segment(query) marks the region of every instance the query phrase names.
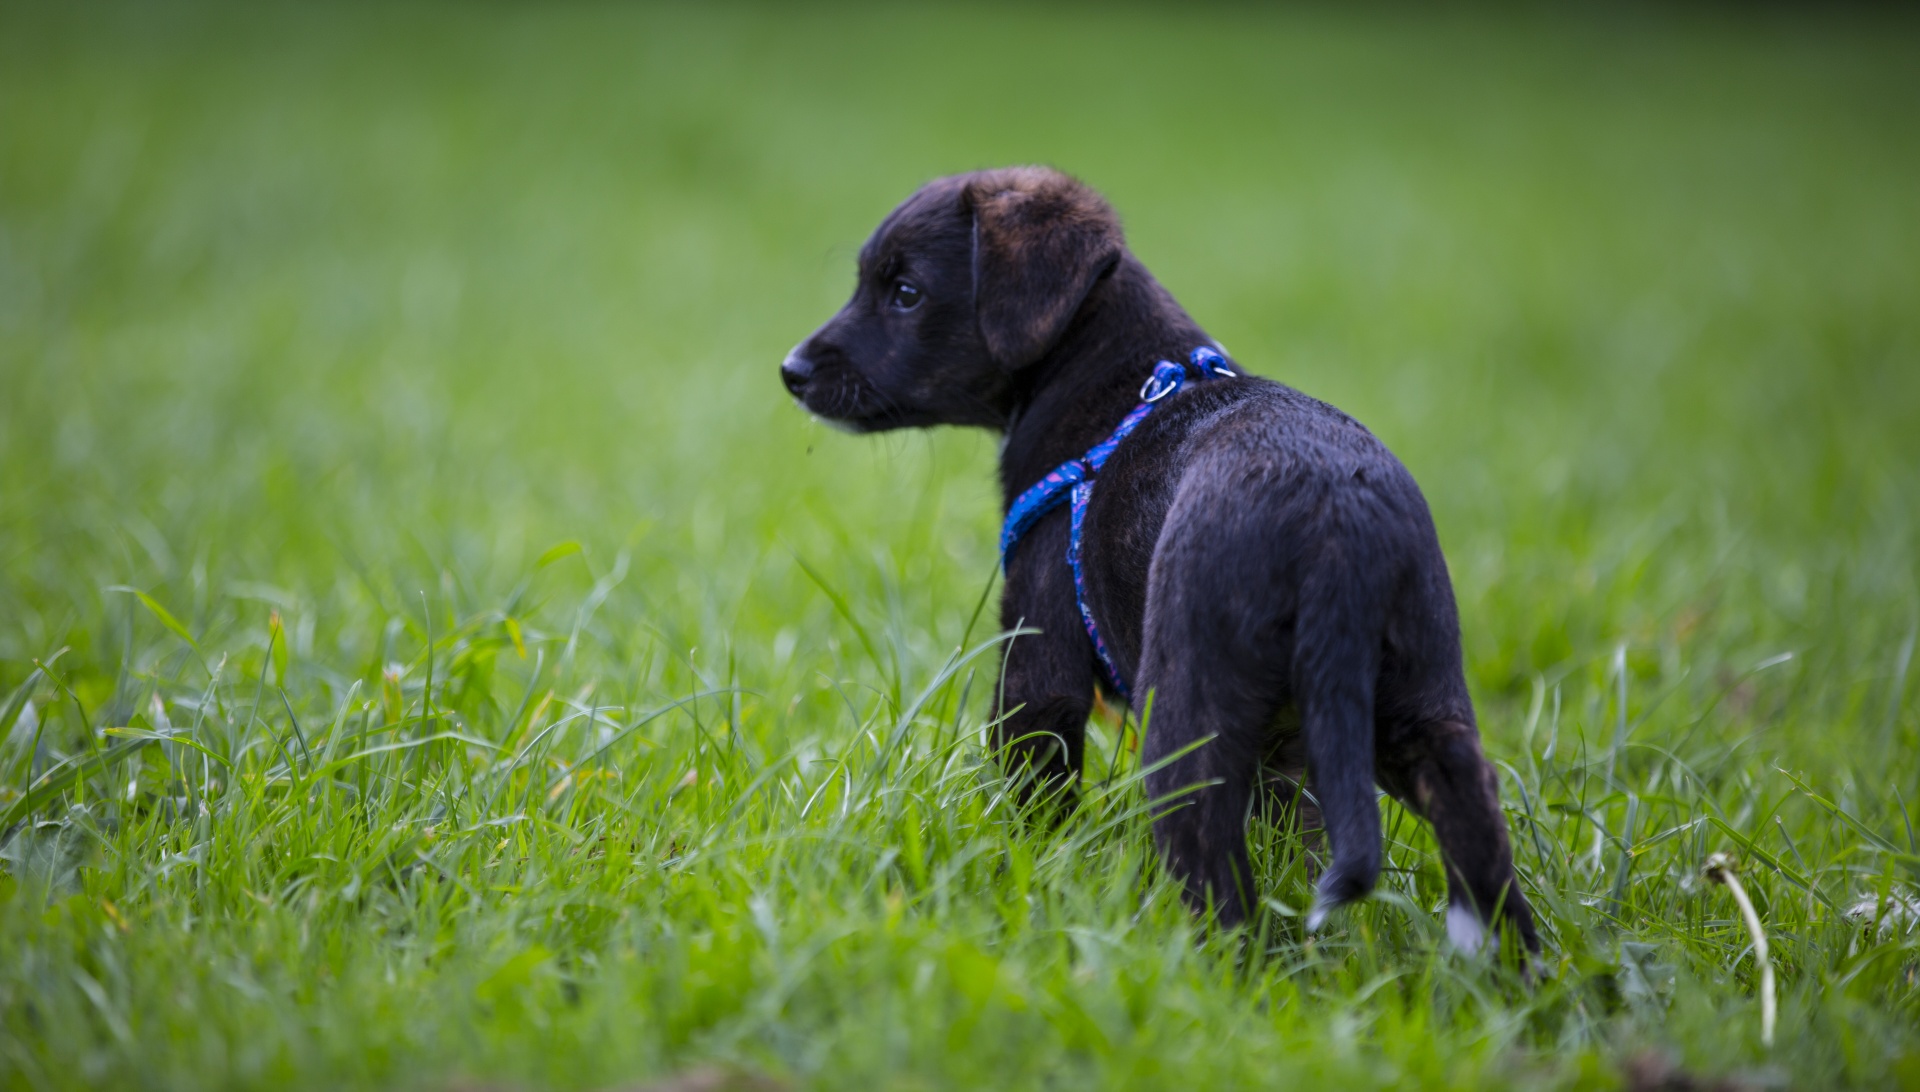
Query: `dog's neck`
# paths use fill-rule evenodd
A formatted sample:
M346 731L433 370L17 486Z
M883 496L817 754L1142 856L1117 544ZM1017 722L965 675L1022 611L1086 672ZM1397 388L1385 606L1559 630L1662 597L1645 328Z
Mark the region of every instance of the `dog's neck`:
M1058 342L1038 362L1024 370L1009 419L999 461L1005 504L1061 463L1081 455L1108 436L1139 400L1139 391L1159 359L1183 361L1196 346L1211 343L1206 334L1130 252L1124 252L1112 272L1096 284Z

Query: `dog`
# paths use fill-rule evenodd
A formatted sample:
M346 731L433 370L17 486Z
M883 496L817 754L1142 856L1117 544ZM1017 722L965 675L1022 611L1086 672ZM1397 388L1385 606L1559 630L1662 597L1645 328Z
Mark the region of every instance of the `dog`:
M1142 756L1158 851L1193 909L1228 927L1245 922L1255 903L1246 829L1262 788L1304 775L1332 857L1320 875L1308 927L1374 888L1383 840L1375 783L1432 824L1449 884L1448 934L1458 948L1478 950L1493 925L1538 951L1533 915L1516 879L1494 770L1483 754L1463 669L1456 603L1429 509L1411 475L1376 437L1341 411L1273 381L1245 376L1127 248L1116 213L1091 187L1048 167L1014 167L937 178L891 212L861 249L853 298L783 360L784 386L807 411L855 433L934 425L980 426L1003 434L999 471L1007 512L1001 623L1027 631L1006 652L993 741L1004 765L1028 784L1069 797L1081 771L1084 733L1097 688L1146 710Z

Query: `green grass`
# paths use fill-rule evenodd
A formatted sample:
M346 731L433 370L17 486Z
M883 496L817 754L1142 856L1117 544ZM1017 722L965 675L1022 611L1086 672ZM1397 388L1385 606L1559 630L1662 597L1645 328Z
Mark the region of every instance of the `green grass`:
M1920 847L1920 686L1920 81L1911 22L1766 14L1493 16L1187 9L678 10L372 6L0 8L0 697L0 1084L9 1087L602 1087L720 1063L823 1088L1612 1087L1625 1057L1657 1050L1700 1072L1812 1087L1920 1083ZM994 568L993 439L959 432L847 438L806 419L779 390L777 359L841 301L859 241L890 205L933 174L1025 160L1057 163L1105 189L1127 218L1134 249L1246 365L1342 405L1399 451L1431 498L1461 600L1469 673L1549 952L1540 984L1445 949L1431 839L1394 807L1384 891L1313 938L1287 912L1311 897L1302 848L1266 833L1257 846L1270 912L1244 935L1195 926L1152 861L1132 752L1097 723L1086 811L1051 834L1021 824L980 744L995 635L973 616ZM1780 971L1780 1037L1761 1047L1754 963L1734 903L1699 871L1720 850L1739 856Z

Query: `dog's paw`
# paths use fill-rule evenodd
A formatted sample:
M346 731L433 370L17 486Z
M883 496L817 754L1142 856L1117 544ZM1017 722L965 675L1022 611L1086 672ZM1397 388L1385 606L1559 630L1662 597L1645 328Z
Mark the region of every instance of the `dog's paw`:
M1319 932L1334 912L1356 900L1351 899L1332 897L1323 891L1317 894L1315 900L1305 916L1304 924L1307 932Z
M1465 903L1452 903L1446 912L1446 927L1448 938L1456 949L1467 955L1477 954L1484 945L1487 938L1487 928L1473 908Z
M1329 906L1324 899L1316 898L1305 918L1305 929L1310 932L1319 932L1332 910L1336 907Z

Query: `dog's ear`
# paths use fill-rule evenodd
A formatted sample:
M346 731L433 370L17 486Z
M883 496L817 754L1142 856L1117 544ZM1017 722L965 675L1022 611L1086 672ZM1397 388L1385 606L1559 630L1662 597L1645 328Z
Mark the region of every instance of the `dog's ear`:
M1117 217L1102 198L1075 179L1051 169L1026 167L982 172L971 179L965 195L973 217L973 280L977 327L991 356L1010 372L1035 362L1057 341L1091 289L1118 262L1125 244Z

